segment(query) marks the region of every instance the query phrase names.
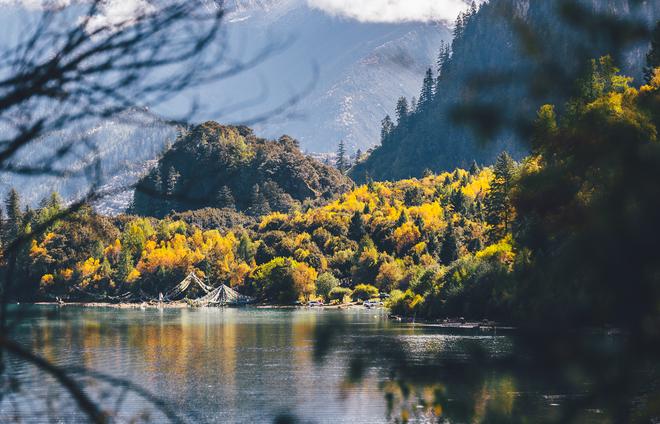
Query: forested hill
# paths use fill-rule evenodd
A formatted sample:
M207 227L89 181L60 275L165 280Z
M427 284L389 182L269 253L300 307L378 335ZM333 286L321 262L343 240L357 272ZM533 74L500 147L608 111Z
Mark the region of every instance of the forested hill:
M644 27L651 27L660 17L660 2L627 0L541 1L517 0L493 0L458 17L451 46L440 46L439 64L424 79L418 101L413 105L407 99L400 99L396 116L384 120L380 146L365 160L354 167L351 174L355 181L396 179L422 175L426 169L437 171L469 166L473 160L483 164L492 163L499 152L506 150L519 159L529 152L512 130L504 131L495 126L480 128L491 142L481 143L472 127L456 122L456 111L469 109L480 114L479 118L492 117L490 121L504 123L504 128L512 128L511 124L531 120L539 106L545 103L562 104L566 99L556 82L563 75L566 81L574 81L574 76L586 60L611 53L606 30L600 40L584 36L586 32L580 25L595 26L610 22L615 27L625 20ZM617 66L640 82L647 42L627 48L625 54L615 58Z
M350 180L335 169L303 154L300 150L297 141L287 136L282 136L276 142L256 137L250 128L226 126L210 121L195 127L179 136L172 148L167 151L152 170L138 182L130 212L141 215L162 217L172 212L180 212L210 207L217 208L236 209L256 216L275 211L288 211L306 201L319 201L330 199L353 186Z

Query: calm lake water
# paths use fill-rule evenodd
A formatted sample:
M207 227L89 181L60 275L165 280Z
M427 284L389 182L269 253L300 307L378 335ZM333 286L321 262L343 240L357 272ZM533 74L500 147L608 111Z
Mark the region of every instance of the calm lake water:
M362 423L379 423L394 419L388 412L386 397L388 363L370 362L363 379L349 384L347 380L351 370L349 360L367 344L377 349L395 344L412 357L421 361L441 351L459 358L465 354L462 342L467 340L478 343L490 355L498 355L508 351L511 342L506 335L468 331L453 331L388 322L383 312L358 308L346 310L299 309L289 310L214 308L190 309L128 309L34 306L24 311L16 330L16 338L56 364L71 367L82 367L131 381L158 397L179 414L194 422L263 423L282 415L295 416L303 422ZM14 361L10 365L11 372L24 383L23 392L30 394L37 407L19 396L13 406L5 400L0 407L0 422L12 417L13 408L27 408L33 413L41 408L45 410L43 417L36 416L30 421L73 422L83 420L73 406L52 408L40 404L41 399L59 395L56 384L45 384L49 380L35 369ZM117 383L104 384L93 381L87 391L107 406L121 398L123 416L134 416L149 410L149 403L135 394L123 394ZM527 392L506 379L493 382L501 393L503 406L511 411L515 401L533 405L541 404L540 413L553 406L557 400L543 390ZM318 341L328 337L340 325L345 331L334 339L326 356L317 355ZM158 414L150 411L149 420L163 421Z

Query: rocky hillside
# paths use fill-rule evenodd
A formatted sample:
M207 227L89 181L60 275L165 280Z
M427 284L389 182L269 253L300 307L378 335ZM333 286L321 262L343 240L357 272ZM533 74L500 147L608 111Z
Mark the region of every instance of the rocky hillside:
M182 134L151 171L138 182L130 212L142 215L161 217L170 213L207 208L226 208L246 212L251 215L260 215L273 211L288 211L307 201L313 203L330 199L352 187L352 182L338 171L303 154L300 150L297 141L285 135L274 141L256 137L250 128L244 127L224 126L214 122L206 122Z
M437 171L470 166L473 160L483 164L492 163L499 152L506 150L520 158L529 150L520 135L534 117L539 106L545 103L562 104L575 88L574 81L591 59L615 52L615 61L625 74L640 79L648 46L641 35L660 18L660 2L627 0L534 1L526 0L492 0L458 20L450 50L430 81L427 99L398 117L392 114L393 124L382 139L382 145L365 161L353 168L352 177L357 181L368 179L395 179L422 175L426 169ZM635 41L625 45L613 45L612 40ZM469 119L476 117L482 125L478 127Z

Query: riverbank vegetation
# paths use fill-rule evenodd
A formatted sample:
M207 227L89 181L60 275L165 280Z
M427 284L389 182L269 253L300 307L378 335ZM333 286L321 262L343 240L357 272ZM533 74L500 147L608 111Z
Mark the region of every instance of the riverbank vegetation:
M565 310L566 319L588 319L600 323L636 304L644 305L644 296L655 300L657 264L650 260L654 218L647 216L657 209L657 134L660 75L656 73L645 85L634 89L631 80L619 74L609 57L594 61L591 73L581 81L583 95L559 107L547 105L540 108L532 139L533 154L518 164L504 152L492 167L473 167L394 182L367 182L323 206L302 208L288 214L277 212L264 215L255 223L223 229L203 227L171 216L163 219L132 216L104 217L85 207L63 220L55 220L41 236L35 236L18 255L21 301L62 297L84 300L100 296L116 296L128 292L156 295L169 289L192 271L212 285L225 284L265 302L288 303L320 297L327 301L364 298L391 292L390 306L394 313L429 318L452 316L506 320L552 316L552 310ZM29 235L32 227L48 222L63 207L55 194L36 210L20 208L18 194L12 191L6 202L7 218L2 230L5 243L18 234ZM602 284L611 285L606 292L597 288ZM635 291L622 283L634 281ZM623 259L631 266L615 267Z

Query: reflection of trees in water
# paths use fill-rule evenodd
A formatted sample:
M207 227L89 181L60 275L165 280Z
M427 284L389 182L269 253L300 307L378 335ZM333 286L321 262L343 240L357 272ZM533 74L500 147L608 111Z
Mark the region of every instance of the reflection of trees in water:
M124 125L141 126L144 116L153 116L151 109L172 100L183 91L231 76L253 66L284 46L276 41L252 57L239 59L228 57L222 22L224 11L217 2L166 0L135 9L131 16L121 15L107 21L101 19L112 5L101 0L68 4L42 1L43 9L21 9L20 5L5 6L16 20L18 31L0 49L0 113L3 131L0 141L0 172L13 174L21 177L75 179L86 183L85 191L65 208L25 231L17 231L2 240L2 266L0 285L0 403L12 408L12 419L53 419L62 411L76 408L93 423L114 420L129 396L138 396L151 405L150 416L179 422L177 414L156 398L129 382L83 369L82 365L93 362L90 349L82 355L81 364L54 366L55 355L45 349L46 360L32 352L39 346L23 346L12 341L25 311L7 307L22 289L18 284L31 238L41 235L52 223L77 219L76 212L110 195L125 191L130 187L101 188L106 167L101 163L103 147L95 144L94 131L80 131L75 129L93 128L100 122L114 120ZM47 406L44 410L17 408L17 399L36 397L23 391L22 378L41 381L52 390L45 399L33 399ZM181 107L179 116L156 117L164 123L181 125L200 108L194 101ZM101 342L103 328L90 325L80 334L69 335L83 338L90 347ZM33 368L33 375L21 376L13 375L7 361L23 361ZM53 393L68 400L67 409L51 402ZM70 132L76 135L63 139L52 135ZM274 115L284 109L283 105L273 110ZM47 347L49 334L42 336ZM297 93L286 104L296 101ZM268 116L254 117L258 121Z

